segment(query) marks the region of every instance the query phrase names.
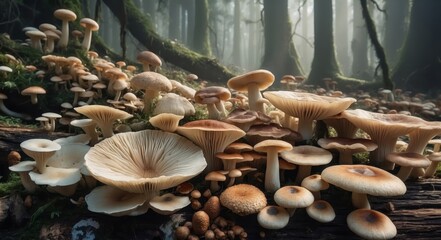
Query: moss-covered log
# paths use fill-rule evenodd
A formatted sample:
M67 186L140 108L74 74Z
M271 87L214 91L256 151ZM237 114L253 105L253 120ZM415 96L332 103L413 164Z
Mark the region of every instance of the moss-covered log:
M214 59L209 58L194 52L175 42L161 38L153 29L150 25L149 19L138 10L131 0L124 1L120 0L104 0L104 2L114 14L115 16L119 16L118 11L120 11L119 5L124 4L127 14L127 30L130 31L133 36L149 50L156 53L166 61L178 66L188 71L196 74L201 78L211 82L224 83L230 78L234 76L234 74L224 67L222 66Z

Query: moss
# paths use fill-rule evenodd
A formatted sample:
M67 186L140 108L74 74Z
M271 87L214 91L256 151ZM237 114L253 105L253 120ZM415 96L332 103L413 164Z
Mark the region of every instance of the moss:
M9 178L8 176L8 180L9 181L0 183L0 197L8 195L12 192L16 191L20 191L23 190L23 186L22 186L20 178L18 174L14 173L10 173Z

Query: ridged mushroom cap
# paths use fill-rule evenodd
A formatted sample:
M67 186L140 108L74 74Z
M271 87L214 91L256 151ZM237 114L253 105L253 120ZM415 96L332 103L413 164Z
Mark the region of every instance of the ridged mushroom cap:
M221 193L220 197L220 201L223 206L231 210L232 212L241 216L244 216L252 214L257 213L266 206L267 202L265 195L262 191L255 187L251 185L247 184L239 184L227 188L226 190Z

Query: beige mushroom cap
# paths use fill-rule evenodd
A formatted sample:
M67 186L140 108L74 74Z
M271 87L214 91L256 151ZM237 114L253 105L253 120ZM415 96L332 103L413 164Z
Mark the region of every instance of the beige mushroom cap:
M137 89L149 89L157 91L164 91L168 92L172 90L172 85L169 79L163 75L155 72L143 72L134 76L130 81L132 86L133 87Z
M386 156L386 160L397 164L400 166L405 167L418 167L425 168L429 166L430 164L430 160L424 156L424 155L412 152L404 152L398 153L394 152L387 155Z
M258 213L257 218L258 222L260 226L266 229L273 229L275 230L284 228L288 223L290 218L290 216L288 212L282 207L276 206L267 206L264 208Z
M374 210L366 209L357 209L350 213L347 217L347 223L350 230L359 236L365 239L391 239L395 237L397 233L397 229L391 220L387 216L380 212Z
M84 164L84 158L85 154L89 151L90 147L89 145L78 143L67 143L63 144L60 144L61 148L52 156L48 160L47 165L52 167L61 168L81 168Z
M306 207L306 211L309 216L315 220L319 222L325 223L330 222L334 220L336 216L335 212L331 204L324 200L315 200L310 206Z
M92 147L85 156L86 166L94 177L105 184L117 187L126 191L138 193L157 191L175 186L194 177L204 170L207 165L202 153L201 149L186 139L176 134L152 130L144 130L144 131L120 133L104 140ZM186 159L186 161L179 161L182 159Z
M177 130L179 123L180 120L183 119L183 116L170 113L162 113L150 118L149 121L153 126L167 132L174 132Z
M22 96L23 95L27 95L31 96L31 100L32 104L36 104L38 101L37 95L44 94L46 94L46 90L41 87L37 86L31 86L21 91Z
M168 215L172 214L189 205L190 204L190 200L188 196L175 196L175 195L171 193L167 193L160 196L157 196L151 199L149 203L151 208L156 212L162 215Z
M190 101L183 97L174 93L167 93L160 99L156 102L156 104L155 108L153 112L153 115L157 115L161 113L171 113L176 115L187 116L194 115L195 113L195 109L193 105Z
M44 172L46 168L46 165L48 158L54 155L56 151L60 150L61 146L59 144L47 139L40 139L36 138L38 139L31 139L24 141L20 144L20 146L24 153L36 161L37 165L37 169L41 172Z
M262 191L255 187L251 185L247 184L239 184L227 188L226 190L221 193L220 197L220 201L223 206L231 210L232 212L241 216L244 216L256 213L266 206L267 202L265 195Z
M58 10L54 11L54 15L57 19L69 21L73 21L76 20L77 16L76 15L73 11L66 9L56 9Z
M80 181L81 175L79 168L62 168L52 167L48 166L45 172L43 173L30 172L29 174L31 179L38 185L61 186L66 186L74 184Z
M274 197L274 201L280 206L286 208L304 208L310 205L314 202L314 197L311 192L307 189L303 187L297 186L284 186L275 192Z
M275 78L273 74L269 71L267 70L260 69L258 70L252 71L232 78L228 80L227 84L229 88L239 91L248 91L248 85L252 83L258 84L259 88L259 90L264 90L266 89L273 84Z
M281 157L285 160L291 163L299 165L303 165L316 166L328 164L332 159L332 154L328 151L324 149L318 147L307 145L300 146L296 146L292 148L292 150L281 152Z
M148 204L145 204L147 199L145 195L140 193L132 193L124 191L114 187L105 185L94 188L90 193L85 196L85 200L88 206L88 210L93 212L109 214L115 216L131 215L132 216L144 214L148 211Z
M95 31L99 30L99 26L97 22L95 20L88 18L83 18L80 20L80 24L82 27L90 29L91 31Z
M150 65L155 66L153 67L158 67L162 65L162 62L160 58L154 53L150 51L141 51L137 56L137 61L143 64L143 66ZM150 69L145 67L144 70L145 71L149 71Z
M314 192L324 190L329 188L329 183L328 183L322 179L320 174L313 174L303 179L302 183L301 181L301 186L304 187L309 190Z

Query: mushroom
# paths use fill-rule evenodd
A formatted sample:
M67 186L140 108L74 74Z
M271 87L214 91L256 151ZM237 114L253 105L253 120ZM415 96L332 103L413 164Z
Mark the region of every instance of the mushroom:
M84 157L86 153L90 150L90 146L80 143L60 143L61 148L55 154L48 158L47 165L51 167L60 168L74 168L81 169L84 164Z
M31 172L36 166L36 162L34 161L23 161L9 167L10 171L18 173L20 177L21 182L23 186L27 192L32 193L36 191L39 187L30 179L29 172Z
M293 148L291 144L287 142L280 140L264 140L254 146L254 150L258 152L267 152L267 163L265 175L265 190L269 192L274 192L280 188L279 168L278 155L279 152L289 151Z
M26 31L26 33L25 33L31 40L31 46L36 49L40 51L41 53L42 49L41 40L45 38L46 38L46 34L38 30L32 30L30 31Z
M154 72L144 72L134 76L131 80L131 86L136 89L140 89L144 90L144 113L150 113L151 109L151 105L154 99L158 97L160 92L163 91L168 92L172 90L172 85L168 78L158 73Z
M21 91L21 95L29 95L31 98L31 103L33 104L37 104L38 102L38 100L37 95L42 94L46 94L46 90L41 87L37 86L31 86Z
M208 114L209 119L219 120L225 118L227 114L227 112L224 106L223 102L227 100L231 97L231 93L227 88L215 86L209 86L211 87L206 87L197 91L194 95L194 99L196 103L203 104L207 104Z
M221 205L220 200L218 196L211 196L206 202L204 205L202 210L206 212L212 220L216 219L220 215L221 211Z
M89 50L91 43L92 35L92 31L97 31L99 28L99 26L97 22L92 19L88 18L82 18L80 21L80 25L85 28L84 36L82 44L82 48L86 51L90 51Z
M150 118L149 121L152 125L153 126L167 132L175 132L177 129L179 125L179 121L184 118L183 117L183 116L170 113L162 113Z
M74 87L70 88L70 91L74 93L74 98L72 104L73 106L77 106L78 105L78 101L80 93L86 92L85 91L85 89L81 87L75 86L77 87Z
M295 143L300 141L304 138L297 132L287 128L282 127L275 123L270 123L268 124L264 124L252 125L248 130L245 137L248 143L254 145L264 140L270 139L279 140L283 140L291 143Z
M42 116L48 118L50 122L49 125L50 127L49 132L54 132L55 130L56 123L56 119L63 117L59 114L51 112L45 112L47 113L43 113Z
M441 153L439 152L434 152L427 157L431 162L429 166L425 171L424 176L426 178L428 178L433 177L436 172L438 166L441 161Z
M299 131L305 140L311 139L313 131L313 120L322 120L339 113L343 111L357 100L353 98L341 98L322 96L310 93L284 91L268 91L263 93L264 97L270 101L274 106L290 116L299 118L299 123L298 127Z
M58 47L62 48L63 49L67 47L69 38L69 22L72 21L76 20L77 16L76 15L73 11L66 9L57 9L54 13L54 17L60 20L62 20L62 30L61 28L62 34L60 39L58 42Z
M36 161L36 167L39 172L44 173L46 169L46 165L49 158L55 154L61 148L60 144L59 144L47 139L43 139L35 138L36 139L31 139L21 142L20 146L24 153Z
M146 198L144 194L140 193L133 193L125 191L115 187L105 185L94 188L90 193L85 196L85 200L89 211L108 214L114 216L125 216L123 215L135 216L143 214L147 212L150 206L146 202Z
M188 140L176 134L153 130L145 130L136 132L120 133L104 140L92 147L85 156L85 164L90 172L96 179L105 184L119 188L124 191L135 193L143 193L147 202L153 197L158 195L160 190L176 186L186 181L199 174L207 165L202 153L201 149ZM186 161L178 161L181 159L186 159Z
M303 187L297 186L284 186L276 191L274 195L274 201L280 206L286 208L290 216L292 216L297 208L306 208L314 202L314 197L312 193L307 189Z
M289 214L283 207L270 205L271 206L267 206L260 211L257 216L257 219L260 226L266 229L271 229L275 230L284 228L288 223L290 218Z
M395 237L397 233L397 229L391 220L384 214L378 211L373 210L369 209L358 209L353 211L348 215L346 220L348 225L349 229L356 234L364 239L391 239Z
M178 127L177 132L186 137L202 148L207 163L207 167L204 171L204 173L222 169L222 162L214 157L217 152L223 152L228 145L244 136L245 132L233 125L216 120L204 119L190 122Z
M43 173L31 172L29 174L30 178L38 185L48 185L48 190L54 191L64 196L71 196L76 192L77 185L81 178L80 168L57 168L48 166Z
M407 180L410 175L410 174L414 168L425 168L429 166L431 161L421 154L412 152L405 152L397 153L393 152L386 155L385 160L396 164L400 166L401 166L396 176L402 180L404 182Z
M44 48L44 52L47 53L52 53L54 49L55 44L53 43L61 38L60 37L60 36L53 31L51 30L44 31L44 33L46 36L46 40L47 38Z
M208 214L201 210L194 213L192 219L192 227L194 234L199 235L204 235L205 233L208 229L210 224L210 220Z
M343 138L354 138L355 135L358 129L358 127L357 127L349 121L343 118L335 118L331 117L322 120L327 124L327 125L333 128L337 132L337 136Z
M264 193L256 187L252 185L246 184L239 184L229 187L222 192L219 198L222 205L230 210L237 215L244 216L257 213L263 209L267 205L267 201Z
M258 102L262 97L260 91L266 89L272 85L274 81L275 77L270 71L261 69L252 71L229 79L227 83L228 87L234 90L242 92L248 92L249 110L258 111L265 113L264 105L261 103L260 105Z
M143 70L144 72L151 71L156 71L156 69L162 65L162 61L161 60L157 55L150 51L141 51L137 56L137 61L141 63L143 66Z
M156 212L162 215L170 215L189 205L190 204L190 200L188 196L175 196L175 195L171 193L167 193L160 196L157 196L152 198L149 203L151 209Z
M355 138L357 139L349 138L334 137L332 138L322 138L317 141L317 144L321 147L325 149L336 149L339 153L339 164L353 164L352 158L353 153L365 152L370 152L376 149L379 146L370 139L365 139Z
M14 117L20 118L26 120L31 120L32 118L31 116L26 114L15 112L7 108L3 101L4 100L8 99L7 95L0 93L0 111L9 116Z
M78 113L82 114L91 119L95 121L102 132L104 138L107 138L113 136L113 123L118 119L128 119L134 116L124 111L112 108L107 106L97 105L87 105L83 106L74 108Z
M295 181L296 184L300 184L304 178L310 175L312 166L319 166L327 164L331 162L332 158L332 154L328 151L324 149L318 147L307 145L300 146L294 146L291 150L282 152L281 157L285 160L291 163L298 165L298 170Z
M211 192L216 192L221 189L218 182L222 182L226 181L226 177L222 172L218 171L211 171L213 172L209 172L205 177L206 182L207 181L210 181L210 188Z
M242 174L241 170L237 169L233 169L229 171L228 176L230 179L230 180L227 185L229 187L234 185L235 179L241 177L242 175Z
M370 205L366 195L368 194L376 196L393 196L402 195L407 191L406 186L399 178L384 170L373 166L363 165L336 165L328 167L322 171L321 176L326 182L346 190L352 192L352 203L355 208L365 208L370 209Z
M195 114L195 109L193 105L190 101L183 97L174 93L167 93L160 99L156 102L156 104L155 108L153 112L153 115L157 115L163 113L169 113L177 115L186 116L190 116Z
M313 194L315 199L317 200L321 199L321 195L320 192L321 190L325 190L329 188L329 183L328 183L322 179L320 174L313 174L303 179L301 183L301 186L309 190Z
M86 135L90 137L90 143L89 141L90 146L94 146L98 141L98 134L96 130L97 123L94 120L90 119L75 119L70 122L70 125L77 127L79 127L84 131Z
M307 207L306 206L306 211L309 216L315 220L322 223L326 223L330 222L334 220L336 216L335 212L331 204L324 200L317 200L312 203L312 204Z

